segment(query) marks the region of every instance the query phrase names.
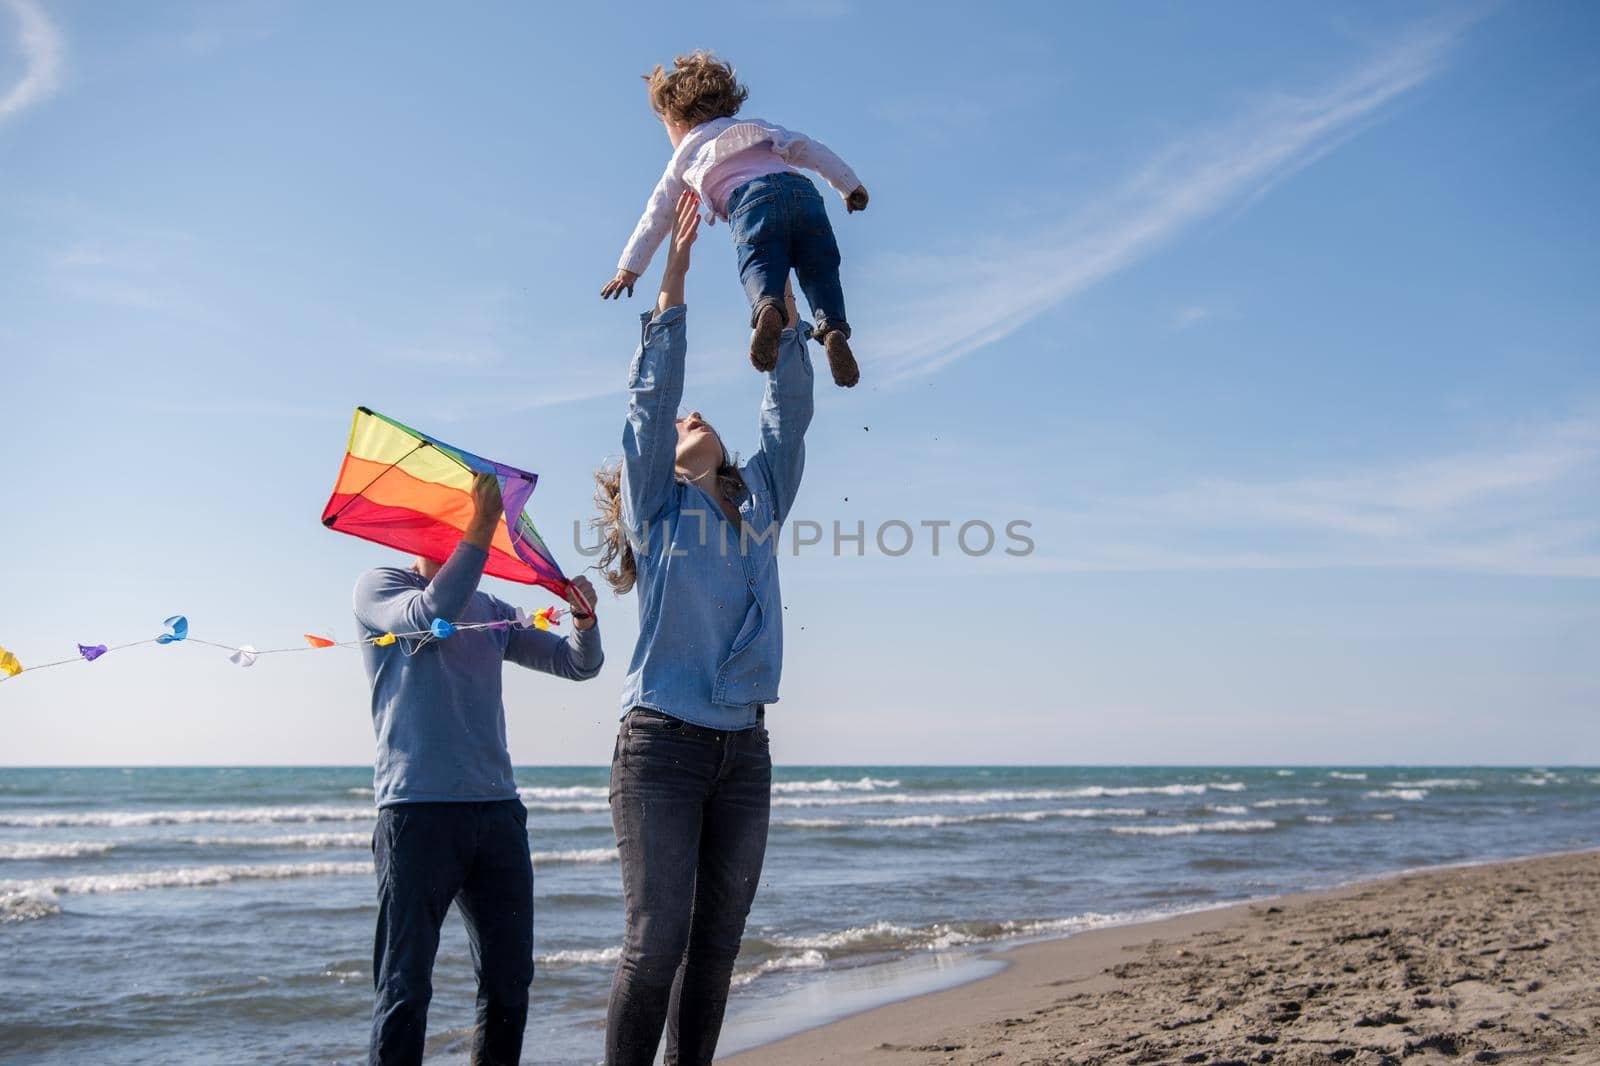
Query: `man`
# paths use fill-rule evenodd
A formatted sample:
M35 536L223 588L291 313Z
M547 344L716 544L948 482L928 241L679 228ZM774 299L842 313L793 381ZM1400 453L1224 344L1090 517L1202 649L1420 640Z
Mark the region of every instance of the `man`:
M373 843L380 902L374 948L375 1004L368 1061L375 1065L421 1063L440 926L453 899L457 903L469 936L478 984L473 1064L510 1064L519 1061L533 970L533 892L525 808L518 796L506 740L501 673L503 660L577 681L595 677L604 661L595 621L574 594L573 636L569 639L531 628L466 629L444 639L364 645L376 736L375 799L379 812ZM503 507L496 478L481 474L473 485L473 519L446 563L418 557L412 569L380 568L362 575L354 591L354 614L370 636L427 630L435 618L458 624L513 620L516 611L477 588ZM592 585L581 576L572 583L590 604L595 603Z

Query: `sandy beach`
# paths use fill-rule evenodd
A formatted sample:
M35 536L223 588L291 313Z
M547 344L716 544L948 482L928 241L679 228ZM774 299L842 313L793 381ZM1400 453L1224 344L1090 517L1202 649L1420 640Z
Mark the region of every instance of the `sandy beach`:
M1420 873L1026 945L1001 954L1008 968L993 977L868 1011L726 1059L739 1066L806 1064L914 1064L1177 1063L1299 1066L1458 1063L1600 1063L1600 853L1594 851Z

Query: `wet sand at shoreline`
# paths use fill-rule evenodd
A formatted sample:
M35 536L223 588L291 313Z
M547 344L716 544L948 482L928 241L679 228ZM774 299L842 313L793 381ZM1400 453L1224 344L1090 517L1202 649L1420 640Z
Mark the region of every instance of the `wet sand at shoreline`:
M1286 1066L1466 1063L1600 1063L1600 851L1466 867L1446 868L1088 933L1004 951L1007 970L979 981L880 1007L722 1060L738 1066L787 1066L804 1063L919 1064L1276 1064Z

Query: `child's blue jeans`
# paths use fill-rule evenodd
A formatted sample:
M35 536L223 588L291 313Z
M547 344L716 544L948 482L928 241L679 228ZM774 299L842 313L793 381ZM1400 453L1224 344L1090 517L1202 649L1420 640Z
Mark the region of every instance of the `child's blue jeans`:
M821 194L809 178L787 171L756 178L738 187L729 198L727 209L741 277L752 307L752 328L763 307L775 306L782 312L785 283L791 268L813 312L817 340L834 329L850 337L839 274L840 254Z

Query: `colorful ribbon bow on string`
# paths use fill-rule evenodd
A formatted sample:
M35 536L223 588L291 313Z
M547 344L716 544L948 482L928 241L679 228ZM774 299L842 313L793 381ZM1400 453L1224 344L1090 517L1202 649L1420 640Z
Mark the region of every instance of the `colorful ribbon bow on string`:
M163 623L169 631L155 638L156 643L164 645L184 641L188 636L189 624L187 618L181 615L167 617Z
M12 653L0 646L0 671L8 677L14 677L22 672L24 668Z
M76 646L80 654L85 661L93 662L106 653L108 649L105 644L86 645L81 643Z

